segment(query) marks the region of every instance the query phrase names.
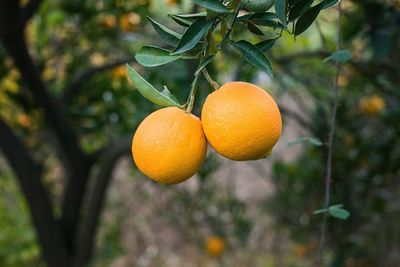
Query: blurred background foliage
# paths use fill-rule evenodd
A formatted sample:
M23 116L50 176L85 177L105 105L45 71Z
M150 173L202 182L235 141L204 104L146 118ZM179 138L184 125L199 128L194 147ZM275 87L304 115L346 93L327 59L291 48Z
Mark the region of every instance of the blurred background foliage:
M330 8L319 16L317 22L303 35L294 40L292 35L284 34L269 53L277 78L273 81L247 64L235 53L219 53L209 71L219 83L232 80L252 81L268 89L278 100L284 114L285 134L291 137L281 139L274 157L248 166L255 172L248 172L230 168L230 163L211 152L198 175L185 184L174 187L159 186L147 180L134 168L129 158L122 160L114 174L114 180L109 190L92 266L310 266L315 257L321 217L312 213L322 207L326 152L324 147L306 143L288 147L288 142L297 137L310 136L326 142L331 105L334 65L322 61L335 47L336 12ZM400 81L399 71L400 1L360 0L345 0L342 26L344 47L352 51L353 59L345 65L339 80L341 87L334 152L332 204L342 204L352 215L345 221L329 218L327 259L330 266L369 266L398 267L400 260ZM143 45L160 41L146 18L150 16L178 31L182 29L166 17L167 13L193 12L193 4L187 0L151 0L55 1L45 0L27 29L29 48L42 77L53 93L64 99L85 151L94 151L109 141L131 134L144 117L157 108L138 94L128 82L122 62L132 61L134 53ZM42 112L33 99L4 49L0 45L0 115L24 140L45 173L44 182L56 205L55 213L59 212L65 173L51 145ZM25 203L10 169L0 157L0 266L44 266ZM146 69L136 64L135 68L158 89L166 84L182 103L188 94L194 68L193 61L172 63L167 66ZM236 170L243 184L251 184L255 178L267 181L272 193L267 192L255 201L240 197L240 190L230 178ZM99 73L83 82L78 91L62 91L89 69ZM194 111L198 114L203 100L212 89L202 80ZM260 38L238 27L234 35L238 40L243 36L255 42Z

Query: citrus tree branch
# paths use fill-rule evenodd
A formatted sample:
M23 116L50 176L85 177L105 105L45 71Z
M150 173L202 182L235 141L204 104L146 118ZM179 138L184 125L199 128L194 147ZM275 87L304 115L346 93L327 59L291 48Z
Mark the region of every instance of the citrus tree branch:
M330 127L328 143L327 145L328 153L326 165L325 188L324 206L323 207L325 210L322 221L316 262L316 266L320 267L321 266L323 251L324 253L326 231L328 220L329 215L328 210L330 204L331 194L332 170L332 162L333 146L335 130L336 119L336 115L339 101L339 77L341 69L341 63L337 61L336 64L336 72L333 89L334 89L334 97L331 117L330 120ZM342 14L341 1L339 1L338 8L337 31L336 51L339 51L341 48L341 20Z
M49 91L40 76L29 53L25 38L23 31L14 31L12 17L10 19L4 27L6 28L1 37L6 50L13 59L16 67L19 71L23 79L39 106L43 109L46 120L50 126L58 141L62 150L60 154L66 167L69 177L64 194L62 223L64 230L66 240L69 241L69 247L72 247L75 232L80 212L81 203L86 187L88 172L87 156L82 150L79 144L77 135L72 125L64 108L54 96Z
M68 263L68 253L64 243L62 234L58 225L52 213L52 207L47 193L41 181L41 174L36 164L23 144L10 128L0 119L0 149L14 171L20 187L28 205L30 213L42 250L43 256L49 267L66 267Z
M77 255L72 266L83 266L87 263L91 256L99 221L107 189L111 180L113 171L118 159L125 155L130 153L131 142L131 138L130 136L120 140L120 141L111 144L100 152L98 163L99 169L95 179L92 191L89 195L87 202L86 211L83 217L79 236L77 239Z
M84 82L91 78L95 75L99 73L107 71L111 69L132 61L135 58L131 57L127 57L125 58L119 59L113 62L108 63L101 66L90 68L74 76L69 84L65 86L61 98L63 102L67 104L68 103L72 100L73 96L77 93Z
M32 17L39 7L42 1L40 0L31 0L21 9L20 14L20 18L21 28L23 28L28 21L28 20L32 18Z

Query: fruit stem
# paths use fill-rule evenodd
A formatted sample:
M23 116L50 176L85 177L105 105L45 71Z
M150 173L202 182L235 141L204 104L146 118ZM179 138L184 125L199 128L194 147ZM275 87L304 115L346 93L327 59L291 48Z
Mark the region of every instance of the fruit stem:
M206 68L205 67L202 71L203 75L204 75L208 82L213 88L215 90L217 90L220 86L219 84L212 79Z
M197 88L198 83L198 79L200 75L198 74L197 74L194 79L192 83L192 84L189 96L187 103L187 104L186 112L190 114L193 108L195 96Z

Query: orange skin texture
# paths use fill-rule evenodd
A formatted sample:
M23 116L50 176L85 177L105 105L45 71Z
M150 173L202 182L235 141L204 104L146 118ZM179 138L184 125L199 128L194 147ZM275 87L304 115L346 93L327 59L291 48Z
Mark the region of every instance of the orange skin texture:
M244 82L228 82L212 93L207 98L203 106L201 117L205 134L208 141L218 153L229 159L241 161L250 160L255 160L267 157L271 152L273 147L281 136L282 130L282 121L279 109L272 97L265 91L256 85Z
M154 112L144 119L135 132L132 143L132 153L134 161L140 171L153 180L163 184L174 184L182 182L193 176L199 169L205 157L207 148L206 141L202 128L201 121L195 116L175 107L167 107Z

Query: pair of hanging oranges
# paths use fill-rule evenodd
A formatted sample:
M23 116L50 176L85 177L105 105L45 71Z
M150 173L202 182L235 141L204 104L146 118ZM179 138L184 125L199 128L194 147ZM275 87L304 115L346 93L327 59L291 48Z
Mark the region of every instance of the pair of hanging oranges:
M274 100L265 90L251 83L239 82L228 82L207 97L202 108L201 119L176 107L167 107L154 112L144 119L135 132L132 143L132 152L133 158L139 170L153 180L165 184L174 184L182 182L194 175L199 169L206 155L208 141L217 152L227 158L240 161L261 159L268 156L281 135L282 127L282 121L280 111Z

